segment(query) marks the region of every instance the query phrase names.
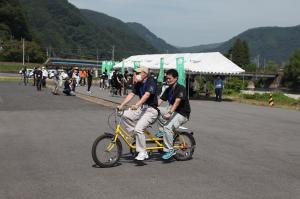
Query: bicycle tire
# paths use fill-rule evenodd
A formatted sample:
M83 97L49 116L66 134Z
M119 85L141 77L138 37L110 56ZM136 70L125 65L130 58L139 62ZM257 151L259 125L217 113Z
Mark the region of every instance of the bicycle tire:
M111 157L108 162L101 161L97 154L97 150L99 143L105 139L111 140L111 142L114 138L114 135L112 134L105 133L105 134L98 137L94 142L92 148L92 156L93 160L99 167L103 168L112 167L116 165L119 161L122 154L122 145L119 139L116 140L116 143L114 147L117 147L117 151L116 155L112 161L111 159L110 161ZM104 150L103 152L105 152Z
M183 146L183 148L177 150L176 154L174 155L174 159L176 159L178 161L184 161L192 159L193 153L194 153L194 149L196 144L195 140L192 134L187 132L177 132L177 134L174 139L173 145L178 145L178 142L183 145L185 143L181 143L180 138L184 137L187 139L184 141L188 141L189 145L190 146Z

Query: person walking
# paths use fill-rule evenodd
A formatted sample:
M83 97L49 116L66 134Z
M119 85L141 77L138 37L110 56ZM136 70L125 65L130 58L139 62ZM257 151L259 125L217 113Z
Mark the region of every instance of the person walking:
M74 93L76 88L77 84L76 86L77 80L76 82L77 76L77 71L78 70L74 69L73 68L72 77L71 89Z
M90 70L87 71L87 80L88 86L87 91L90 96L91 94L91 90L90 90L92 83L93 76L93 72L91 68Z
M56 68L53 75L55 75L53 77L54 85L54 89L52 93L55 95L56 95L60 94L58 93L59 89L59 78L58 67L56 67Z
M32 86L36 86L36 73L37 69L35 66L32 73L33 74L32 79L33 77L33 82Z
M22 69L22 72L23 82L26 87L28 83L28 76L27 71L27 67L26 66Z
M48 77L48 71L44 68L46 67L42 67L42 77L43 75L42 80L42 87L45 88L46 88L46 81Z
M102 90L108 87L107 85L108 83L108 79L107 81L108 78L107 73L104 71L101 76L100 83L100 89Z
M126 70L124 74L123 81L122 80L123 84L123 95L128 95L128 90L127 90L129 81L128 76L128 71Z
M36 77L35 76L36 80L36 86L38 91L41 91L43 78L43 73L41 69L42 68L38 68L36 71L35 75Z
M215 101L221 102L222 100L222 90L224 87L224 83L220 76L216 76L218 77L214 80L215 94L216 94Z

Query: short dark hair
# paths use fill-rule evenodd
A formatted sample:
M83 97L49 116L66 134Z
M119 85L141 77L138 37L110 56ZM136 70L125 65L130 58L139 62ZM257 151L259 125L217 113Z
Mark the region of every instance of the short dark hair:
M178 74L177 70L173 69L169 69L166 73L166 75L170 75L174 78L178 78Z

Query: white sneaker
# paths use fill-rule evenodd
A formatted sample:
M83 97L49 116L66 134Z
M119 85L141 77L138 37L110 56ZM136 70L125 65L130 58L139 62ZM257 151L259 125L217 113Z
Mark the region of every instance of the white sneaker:
M148 153L146 152L139 152L136 158L134 159L141 161L142 161L149 158Z

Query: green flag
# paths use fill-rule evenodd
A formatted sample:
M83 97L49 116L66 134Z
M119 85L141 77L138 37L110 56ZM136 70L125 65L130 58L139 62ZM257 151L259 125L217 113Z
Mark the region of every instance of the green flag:
M105 71L106 69L106 61L102 61L102 66L101 71L102 75Z
M159 75L157 81L159 82L163 82L164 78L164 58L161 58L160 61L160 68Z
M134 70L139 67L140 67L140 61L134 61Z
M176 58L176 68L179 75L178 79L178 83L184 86L185 86L185 77L184 62L184 57L178 57L180 58Z
M113 61L107 61L107 65L106 70L107 70L107 74L111 74L110 73L113 67Z
M122 63L122 68L121 72L122 70L122 75L126 74L125 73L125 65L123 60Z

